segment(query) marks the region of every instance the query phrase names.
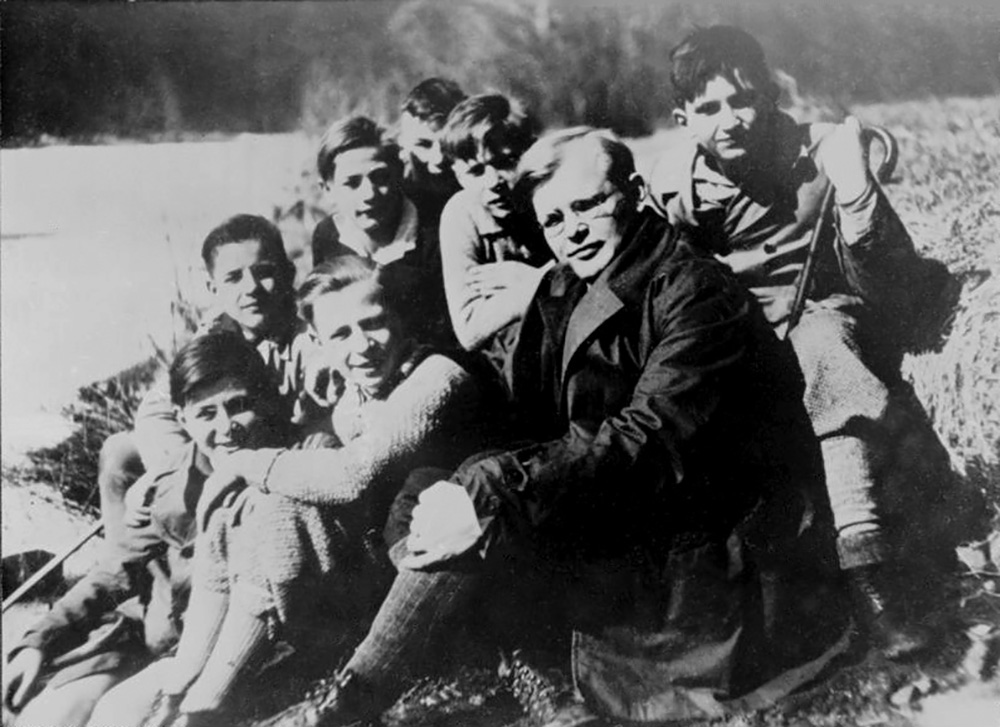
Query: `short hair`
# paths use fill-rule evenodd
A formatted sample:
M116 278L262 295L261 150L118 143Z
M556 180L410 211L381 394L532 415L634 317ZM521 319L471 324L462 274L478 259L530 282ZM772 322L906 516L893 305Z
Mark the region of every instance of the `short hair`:
M537 188L552 178L570 153L581 153L604 157L607 162L607 179L619 189L625 191L629 189L629 183L636 171L632 152L612 131L585 126L578 126L545 134L522 155L514 179L514 197L520 209L530 209L532 196Z
M322 263L312 270L299 288L298 295L301 317L312 325L313 321L313 304L317 299L326 294L340 291L358 283L370 283L381 297L383 292L382 269L370 260L354 255L342 255Z
M474 159L482 149L498 144L508 144L516 156L520 156L536 139L536 125L534 119L527 114L520 103L500 94L483 94L466 98L454 108L449 115L442 132L441 144L444 154L451 159Z
M203 243L201 255L207 270L210 274L214 271L215 253L218 248L225 245L251 240L260 242L268 257L273 258L281 267L287 285L291 288L294 277L294 266L288 258L281 233L275 224L260 215L239 214L229 218L209 232Z
M773 79L762 47L752 35L738 27L722 25L716 25L706 28L698 28L688 35L671 51L671 81L674 92L674 103L679 106L692 101L705 90L707 83L720 74L735 84L737 70L770 100L776 101L781 91Z
M387 130L366 116L353 116L333 122L323 135L317 157L317 170L322 181L327 182L334 177L336 166L336 157L342 153L355 149L372 147L378 150L378 158L402 170L402 163L399 157L399 148L396 142L388 136Z
M171 402L181 408L188 403L198 390L217 384L227 378L232 378L245 385L250 395L263 411L276 412L278 394L273 376L256 348L241 335L230 331L213 331L197 337L184 346L176 355L169 369L169 382Z
M449 115L455 106L467 98L466 94L462 90L455 82L449 79L435 77L424 80L412 89L404 100L400 111L421 121L439 126L443 125Z

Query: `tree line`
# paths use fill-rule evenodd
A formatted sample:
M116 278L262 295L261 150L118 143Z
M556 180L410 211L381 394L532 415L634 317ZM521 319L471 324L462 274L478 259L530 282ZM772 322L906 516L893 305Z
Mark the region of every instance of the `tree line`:
M741 25L760 38L773 65L795 78L801 91L841 104L943 95L982 95L1000 91L1000 9L985 0L933 5L902 0L822 2L818 0L579 2L571 0L411 0L404 2L270 3L2 3L2 135L5 145L30 143L46 136L83 141L105 137L148 138L187 134L315 130L340 114L360 112L389 122L408 88L429 75L447 75L473 91L492 89L520 96L548 124L593 124L628 134L646 133L670 116L670 90L667 75L670 48L694 26L723 22Z

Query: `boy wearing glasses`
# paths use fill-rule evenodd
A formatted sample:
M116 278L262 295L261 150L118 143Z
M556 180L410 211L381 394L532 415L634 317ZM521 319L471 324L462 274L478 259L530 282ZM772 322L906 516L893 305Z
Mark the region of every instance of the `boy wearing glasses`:
M442 132L442 148L462 189L451 198L441 214L440 241L445 293L453 328L460 344L467 350L488 349L501 330L520 319L547 268L543 267L550 257L533 216L514 207L511 191L511 181L519 158L534 140L531 120L517 104L498 93L470 97L453 108Z

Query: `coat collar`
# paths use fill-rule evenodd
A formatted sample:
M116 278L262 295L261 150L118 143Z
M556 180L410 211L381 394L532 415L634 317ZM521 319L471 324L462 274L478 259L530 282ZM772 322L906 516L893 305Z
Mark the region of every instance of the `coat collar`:
M574 357L596 331L623 309L636 307L641 303L649 283L661 262L676 247L676 238L667 222L652 211L639 211L626 231L623 248L574 306L567 326L562 355L562 381L566 380L566 373ZM561 274L555 277L551 289L553 295L565 297L565 292L584 285L567 267L563 267Z

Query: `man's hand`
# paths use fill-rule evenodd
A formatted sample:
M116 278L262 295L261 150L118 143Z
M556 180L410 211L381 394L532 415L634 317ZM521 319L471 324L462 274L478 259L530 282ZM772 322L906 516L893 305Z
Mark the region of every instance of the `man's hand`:
M538 275L538 269L525 263L513 261L504 261L473 266L468 272L468 284L474 293L483 297L488 297L500 291L530 284Z
M16 712L23 708L31 695L39 678L44 661L43 653L38 648L23 648L8 662L3 670L3 695L4 703L11 711Z
M820 141L817 151L817 158L830 180L839 203L844 204L857 200L865 191L869 182L867 151L862 135L861 124L856 117L848 116Z
M424 570L464 554L475 546L482 534L481 528L471 499L463 487L446 481L439 481L420 494L418 505L413 510L409 536L407 542L410 554L401 561L401 566L415 570Z

